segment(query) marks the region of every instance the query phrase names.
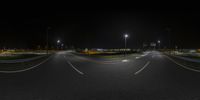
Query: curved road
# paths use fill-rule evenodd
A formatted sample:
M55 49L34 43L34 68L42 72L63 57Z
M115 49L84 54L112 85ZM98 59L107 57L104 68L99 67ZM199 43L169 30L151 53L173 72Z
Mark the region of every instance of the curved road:
M56 54L50 59L36 68L25 72L12 74L0 74L0 100L200 100L200 73L189 70L186 69L173 62L161 53L156 51L154 51L145 55L142 55L138 57L132 56L127 57L127 59L123 60L104 61L100 59L99 60L82 56L83 57L77 56L67 51L65 52L60 52Z

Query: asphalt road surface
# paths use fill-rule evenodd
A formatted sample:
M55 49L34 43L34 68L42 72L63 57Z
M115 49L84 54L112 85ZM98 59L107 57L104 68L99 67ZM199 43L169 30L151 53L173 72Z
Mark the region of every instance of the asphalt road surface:
M0 100L200 100L200 73L187 69L171 61L166 56L159 52L155 51L138 56L134 56L130 55L125 58L121 59L114 59L110 60L106 59L99 59L90 57L78 56L71 53L71 52L66 51L64 52L60 52L54 55L46 62L35 68L31 70L19 73L7 74L0 74Z

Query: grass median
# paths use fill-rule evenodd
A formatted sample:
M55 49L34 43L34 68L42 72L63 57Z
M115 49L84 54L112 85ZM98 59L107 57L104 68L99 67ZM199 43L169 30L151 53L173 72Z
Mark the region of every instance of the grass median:
M6 63L0 63L0 71L15 71L27 69L32 67L38 64L47 59L50 55L47 55L45 56L31 61L18 63L8 63L10 64Z
M12 60L25 59L39 56L41 55L33 54L21 54L19 55L14 55L4 56L0 56L0 60Z
M193 59L200 60L200 56L180 56L183 57L189 58Z
M112 53L108 52L110 53L105 53L105 52L94 54L95 53L91 54L84 53L74 52L73 54L80 56L83 56L89 58L95 59L108 60L121 60L126 58L130 58L138 56L142 54L141 52L129 52L125 54L127 55L124 55L124 52L110 52Z
M182 59L179 58L171 55L168 55L168 56L177 62L185 66L196 70L200 70L200 63L196 62L189 61Z

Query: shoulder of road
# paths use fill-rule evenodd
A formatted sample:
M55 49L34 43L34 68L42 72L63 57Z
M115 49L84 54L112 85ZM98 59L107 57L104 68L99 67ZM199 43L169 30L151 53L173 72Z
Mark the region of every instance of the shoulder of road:
M200 72L200 59L196 59L188 57L179 56L170 54L166 54L167 58L178 65L182 67L193 71Z
M53 54L48 54L50 55L45 55L34 57L23 59L9 60L0 60L1 63L0 64L1 68L0 66L0 73L14 73L26 71L34 68L38 66L48 60L52 55Z

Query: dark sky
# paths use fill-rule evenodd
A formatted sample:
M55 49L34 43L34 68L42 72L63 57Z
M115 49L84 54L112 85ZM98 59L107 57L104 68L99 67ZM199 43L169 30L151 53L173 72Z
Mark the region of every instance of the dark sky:
M46 30L48 26L51 27L49 31L49 39L50 45L55 46L56 40L60 39L62 42L68 46L74 46L77 48L120 48L124 46L124 41L123 34L126 33L130 35L128 39L128 47L133 48L140 48L145 41L147 43L154 42L160 39L163 46L167 46L170 38L172 46L178 45L178 47L185 48L200 48L200 40L198 36L199 32L200 22L200 12L196 10L189 10L185 9L179 10L153 10L145 9L141 10L135 9L131 9L99 10L71 10L67 9L69 10L58 11L36 12L32 11L26 12L27 11L19 12L16 11L12 12L2 13L0 21L0 47L17 48L34 48L38 45L44 46L46 41ZM170 32L167 31L169 28Z

